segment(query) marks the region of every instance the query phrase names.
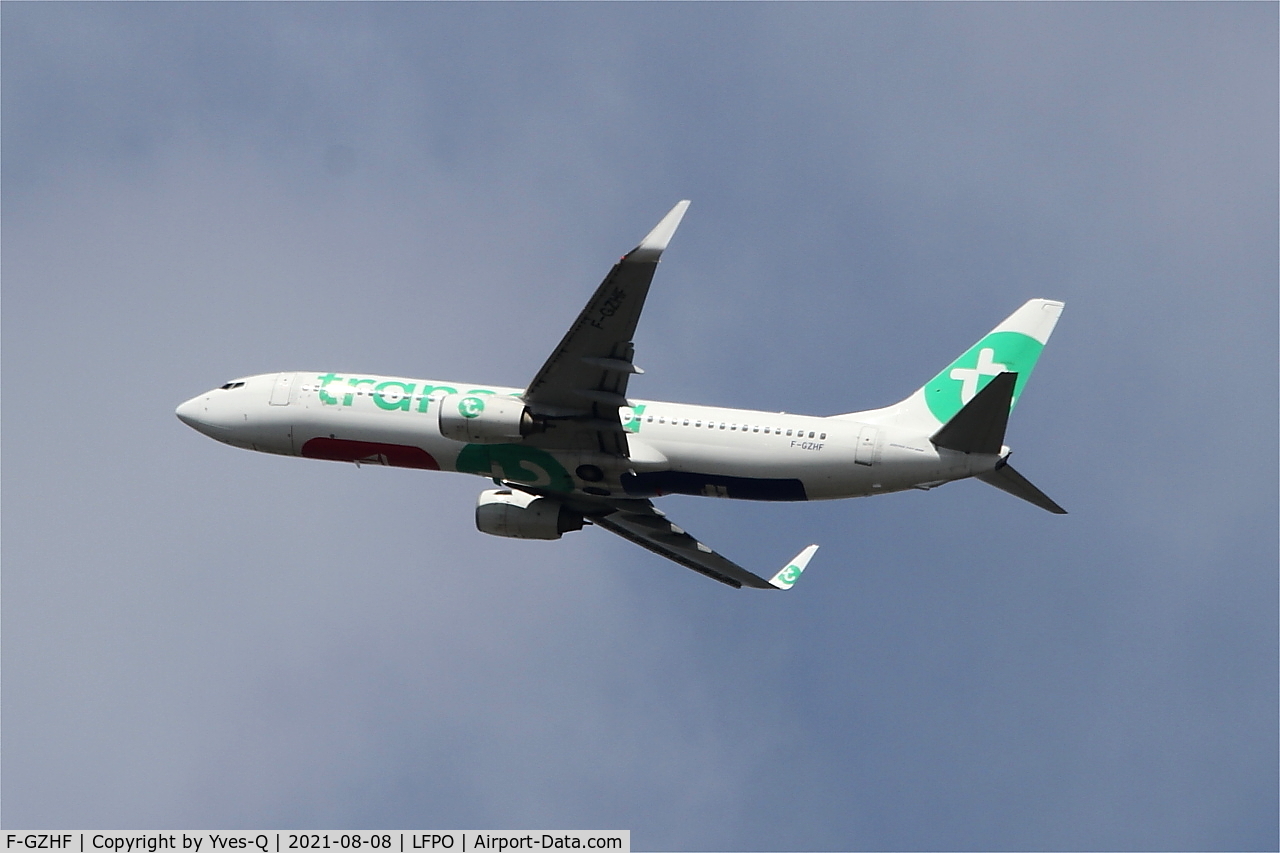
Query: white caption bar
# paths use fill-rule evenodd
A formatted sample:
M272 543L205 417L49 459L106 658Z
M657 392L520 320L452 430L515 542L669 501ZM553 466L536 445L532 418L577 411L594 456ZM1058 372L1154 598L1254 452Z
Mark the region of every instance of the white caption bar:
M184 851L190 853L297 853L301 851L359 851L363 853L412 853L419 850L435 853L505 853L511 851L576 850L630 853L630 830L571 831L452 830L388 831L365 830L345 832L259 831L136 831L4 832L5 851L49 850L58 853L159 853L163 851Z

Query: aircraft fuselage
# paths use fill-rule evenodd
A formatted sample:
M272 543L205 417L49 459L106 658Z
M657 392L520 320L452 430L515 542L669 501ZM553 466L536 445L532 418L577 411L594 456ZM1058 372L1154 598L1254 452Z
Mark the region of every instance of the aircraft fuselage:
M518 397L522 388L368 375L297 372L249 376L196 396L178 408L179 418L206 435L233 446L270 453L356 463L469 473L556 494L643 498L675 493L743 499L788 501L838 499L929 487L993 470L999 455L960 453L935 447L927 435L884 422L883 410L826 417L638 400L620 410L620 424L630 447L630 456L537 448L518 442L461 442L441 434L439 408L447 394Z

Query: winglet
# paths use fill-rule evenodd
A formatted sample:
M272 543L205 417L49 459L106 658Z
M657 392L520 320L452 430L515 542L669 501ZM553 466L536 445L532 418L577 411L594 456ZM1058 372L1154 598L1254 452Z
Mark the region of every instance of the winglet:
M770 579L769 583L776 588L786 590L791 588L798 580L813 555L819 546L814 544L807 547L780 571Z
M657 262L677 229L690 203L690 200L682 200L675 205L641 242L637 247L627 254L625 259L630 261Z

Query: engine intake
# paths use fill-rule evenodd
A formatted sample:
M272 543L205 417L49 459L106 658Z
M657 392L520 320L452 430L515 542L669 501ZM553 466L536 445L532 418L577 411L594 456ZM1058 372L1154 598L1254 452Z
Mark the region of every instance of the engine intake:
M515 397L503 395L453 394L441 398L439 408L439 426L441 434L447 438L466 443L501 443L517 441L534 430L534 422L523 401Z
M586 523L581 515L570 510L557 500L506 489L483 491L478 498L476 510L476 526L483 533L510 538L552 540L558 539L566 532L580 530Z

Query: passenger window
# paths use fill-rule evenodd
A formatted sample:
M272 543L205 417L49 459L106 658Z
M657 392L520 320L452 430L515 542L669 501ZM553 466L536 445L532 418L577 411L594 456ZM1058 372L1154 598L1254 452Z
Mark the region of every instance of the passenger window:
M791 437L793 432L792 429L789 429L786 431L786 435Z
M815 437L815 433L811 430L808 434L808 437L811 439Z
M702 425L702 421L698 419L695 423L695 427L699 427L699 429Z
M689 425L689 421L688 419L684 419L682 423L683 426L687 426Z
M763 430L764 434L770 434L770 427L766 426Z
M647 422L651 423L655 420L653 415L649 415L647 419Z
M826 433L821 433L819 437L821 440L825 440L827 436Z
M752 432L754 433L758 433L760 429L759 426L753 426L752 428Z
M723 430L726 428L726 424L722 422L719 425L719 429Z

